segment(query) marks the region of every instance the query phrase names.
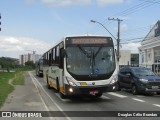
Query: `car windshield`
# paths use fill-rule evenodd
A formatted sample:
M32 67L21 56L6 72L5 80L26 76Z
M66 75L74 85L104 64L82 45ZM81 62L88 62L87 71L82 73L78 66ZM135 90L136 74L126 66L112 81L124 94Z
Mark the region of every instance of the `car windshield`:
M137 75L146 76L155 75L150 69L146 68L136 68L132 69L134 74Z
M113 47L99 46L83 46L77 45L79 46L67 47L66 52L67 50L67 70L71 73L77 75L88 75L97 74L95 75L102 74L106 74L112 72L115 68L116 67L114 50Z

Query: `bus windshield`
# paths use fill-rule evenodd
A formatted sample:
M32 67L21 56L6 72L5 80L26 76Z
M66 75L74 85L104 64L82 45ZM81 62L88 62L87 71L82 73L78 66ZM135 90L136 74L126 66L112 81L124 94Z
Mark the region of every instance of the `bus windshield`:
M97 46L92 45L90 46L76 45L78 46L71 46L67 47L66 52L67 50L67 65L66 65L68 72L69 72L76 75L90 75L88 76L97 75L108 74L114 71L116 66L115 60L115 56L114 49L113 47L105 46L101 45Z

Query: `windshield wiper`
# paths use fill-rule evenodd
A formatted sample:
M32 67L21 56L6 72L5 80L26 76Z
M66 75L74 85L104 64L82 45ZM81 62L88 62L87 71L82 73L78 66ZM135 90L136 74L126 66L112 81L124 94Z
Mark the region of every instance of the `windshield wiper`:
M96 53L95 53L94 57L96 57L102 48L104 46L100 46Z
M89 76L92 77L93 77L97 76L95 72L94 65L95 67L95 58L102 48L102 46L100 47L99 48L96 53L97 54L95 54L93 49L91 47L89 51L90 52L85 51L79 44L78 47L82 52L84 54L89 58L90 58L90 66L92 71L91 72Z
M82 52L83 53L86 55L87 55L87 53L79 44L78 47Z
M91 49L91 56L90 61L90 65L92 69L92 73L90 74L95 74L94 68L95 64L95 60L94 51L95 50Z

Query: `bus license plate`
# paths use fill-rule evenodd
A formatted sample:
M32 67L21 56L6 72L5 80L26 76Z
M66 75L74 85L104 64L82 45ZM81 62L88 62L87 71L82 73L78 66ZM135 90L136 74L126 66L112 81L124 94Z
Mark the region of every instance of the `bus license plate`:
M89 92L91 93L89 94L94 95L100 93L96 90L93 90Z
M152 86L152 89L158 89L160 87L156 86Z

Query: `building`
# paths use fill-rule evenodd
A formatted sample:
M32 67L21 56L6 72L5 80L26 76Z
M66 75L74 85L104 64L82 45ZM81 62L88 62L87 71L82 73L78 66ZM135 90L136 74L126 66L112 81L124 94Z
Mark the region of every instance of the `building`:
M130 65L131 63L131 51L129 50L120 50L120 54L119 65L122 66Z
M139 53L131 53L131 66L139 66Z
M155 70L155 65L159 64L160 62L160 21L158 21L153 27L150 31L146 36L142 42L141 45L141 47L139 47L139 58L140 56L139 62L141 66L147 67ZM157 65L156 68L157 69L158 69Z
M119 61L119 65L120 67L129 66L139 66L139 53L131 53L131 50L120 50L120 54L121 56Z
M21 65L25 65L25 63L29 61L33 61L33 63L34 63L41 58L42 55L35 54L31 54L30 53L21 55L20 56L19 60L20 58L19 63Z

